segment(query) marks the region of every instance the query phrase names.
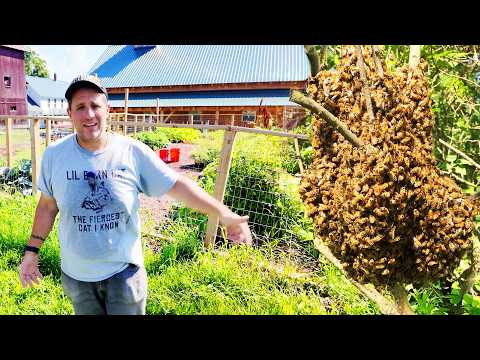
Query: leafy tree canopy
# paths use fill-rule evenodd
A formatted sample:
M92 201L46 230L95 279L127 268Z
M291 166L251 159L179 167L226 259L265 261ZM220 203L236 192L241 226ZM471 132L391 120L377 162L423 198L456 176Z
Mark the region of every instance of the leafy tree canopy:
M34 76L48 78L49 76L46 61L41 58L36 52L32 50L32 51L25 52L25 74L30 76Z

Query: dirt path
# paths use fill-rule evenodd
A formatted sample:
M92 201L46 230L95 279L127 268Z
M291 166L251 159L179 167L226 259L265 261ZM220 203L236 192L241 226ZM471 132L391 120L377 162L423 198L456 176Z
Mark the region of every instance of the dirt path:
M149 197L143 194L140 194L140 214L143 225L150 220L153 221L155 226L158 226L166 218L173 199L167 196L163 196L162 198L154 197ZM180 148L180 161L175 163L168 163L169 166L181 174L186 175L192 178L198 178L202 171L193 168L194 162L191 158L190 155L195 146L190 144L176 144L174 147Z

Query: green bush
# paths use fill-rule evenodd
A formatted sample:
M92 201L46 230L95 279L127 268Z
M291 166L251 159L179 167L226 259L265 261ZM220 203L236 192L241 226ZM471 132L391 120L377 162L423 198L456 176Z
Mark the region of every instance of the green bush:
M182 128L157 128L154 132L164 134L168 138L171 143L191 143L199 138L201 133L198 129Z
M193 142L198 146L190 153L191 158L195 161L195 164L199 166L204 167L213 162L219 159L219 157L223 141L223 131L212 131L214 132L209 132L205 135L202 134L199 138Z
M164 133L158 132L142 132L137 134L134 138L142 142L148 146L153 150L155 151L168 146L170 142L168 138Z
M305 230L307 234L312 229L308 219L304 216L303 205L297 193L298 186L296 179L270 162L259 159L248 158L245 154L241 154L233 158L224 197L224 203L239 213L250 216L249 221L253 232L258 236L263 238L278 239L286 237L298 237L303 239L309 236L302 234L297 234L291 229L296 228ZM204 170L201 180L202 186L206 191L212 193L216 177L217 161L208 165Z
M273 168L284 169L291 174L295 174L299 172L299 166L297 161L293 142L291 139L274 136L246 133L237 133L232 155L233 159L240 157L258 160L266 164L270 164ZM220 152L223 142L223 131L215 131L201 137L193 142L198 146L191 154L197 165L205 166L219 159ZM300 141L300 146L306 146L302 143L309 143L304 141Z

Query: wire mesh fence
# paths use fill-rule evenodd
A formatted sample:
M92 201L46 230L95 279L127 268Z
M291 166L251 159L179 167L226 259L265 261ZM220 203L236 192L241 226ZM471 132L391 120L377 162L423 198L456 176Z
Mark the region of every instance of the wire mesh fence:
M195 131L196 135L192 138L182 140L180 135L159 149L154 149L160 158L175 170L199 183L202 187L240 215L248 215L250 227L256 244L261 244L270 240L295 240L299 235L299 229L303 229L308 225L303 215L303 208L297 192L300 169L298 165L298 155L295 151L294 138L280 137L272 134L244 133L242 128L236 128L231 154L225 154L224 147L225 130L215 130L215 117L207 114L198 118L175 116L170 117L173 123L159 124L157 116L150 114L128 114L125 124L125 114L115 114L109 118L109 130L137 138L143 132L152 133L170 131L168 136L172 137L172 130L182 131L186 130ZM157 219L154 230L158 235L166 234L172 225L184 224L189 230L195 232L200 240L205 240L209 220L207 216L196 212L169 198L157 199L157 207L152 207L151 212ZM42 118L38 123L39 130L38 151L40 158L47 144L47 136L52 141L60 139L74 131L73 126L68 118ZM13 129L14 159L32 159L32 132L30 126L32 119L21 119L15 118ZM226 155L231 158L225 181L225 187L219 192L215 185L219 177L224 176L219 171L221 163ZM242 114L225 114L223 120L228 120L231 126L242 122ZM225 234L221 225L213 235L215 242L225 242ZM4 153L5 127L0 128L1 148ZM171 157L172 151L177 151L178 157ZM179 129L170 129L173 125ZM201 124L205 128L198 128Z

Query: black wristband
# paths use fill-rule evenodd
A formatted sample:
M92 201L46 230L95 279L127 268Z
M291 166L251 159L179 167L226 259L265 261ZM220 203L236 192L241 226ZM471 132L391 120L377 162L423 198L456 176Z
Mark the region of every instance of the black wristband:
M37 253L39 252L39 248L37 247L27 245L26 247L25 245L25 252L28 251L32 252Z
M31 234L31 238L33 238L43 241L45 241L45 239L37 235L33 234Z

